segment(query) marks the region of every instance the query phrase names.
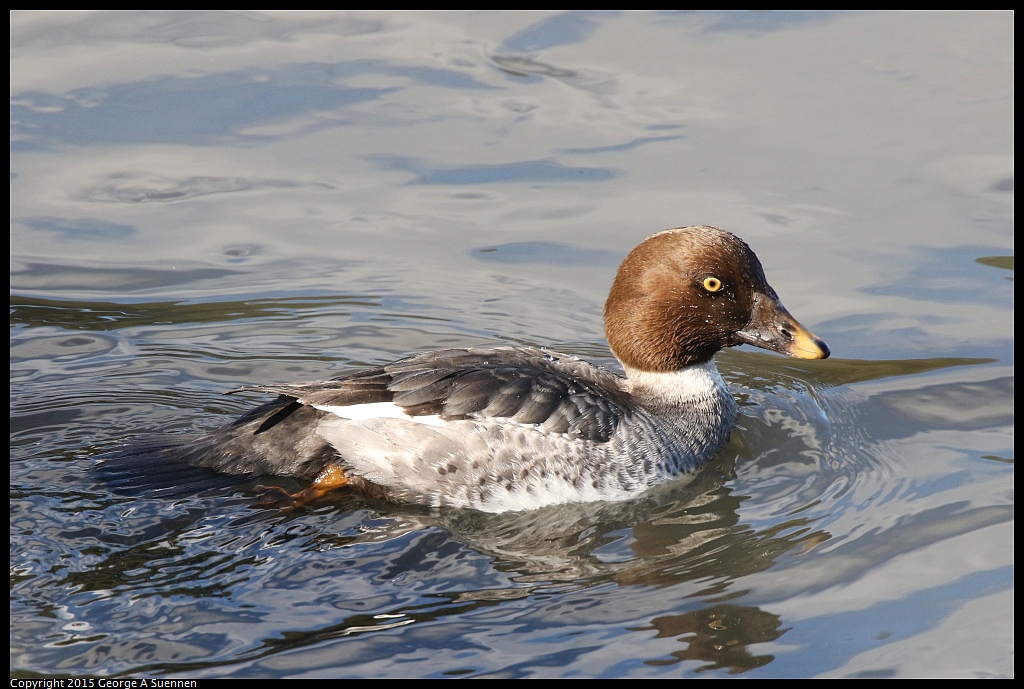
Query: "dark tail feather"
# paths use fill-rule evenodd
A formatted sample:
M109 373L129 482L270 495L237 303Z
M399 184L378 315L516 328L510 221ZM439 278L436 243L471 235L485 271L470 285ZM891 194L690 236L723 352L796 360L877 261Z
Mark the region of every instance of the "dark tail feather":
M191 465L188 461L203 452L203 438L177 443L170 443L165 439L134 444L124 449L100 456L101 463L92 470L93 475L117 493L125 495L155 497L180 497L210 490L227 488L241 484L253 478L254 474L226 474L207 467Z
M101 456L101 462L94 470L95 475L117 492L130 495L184 496L202 491L239 485L257 476L285 476L311 480L336 457L333 448L316 433L319 419L327 413L303 405L291 398L283 395L252 410L232 423L204 435L188 435L156 437L134 443L123 449Z

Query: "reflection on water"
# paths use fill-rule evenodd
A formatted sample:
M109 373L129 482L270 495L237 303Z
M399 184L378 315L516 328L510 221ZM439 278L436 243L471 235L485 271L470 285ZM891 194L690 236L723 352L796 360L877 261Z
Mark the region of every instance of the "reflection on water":
M649 627L639 627L631 631L657 630L657 637L676 637L687 648L670 653L673 659L651 659L643 661L652 665L668 665L689 660L701 662L694 672L719 669L735 674L768 664L775 659L770 655L755 655L749 647L779 639L785 632L778 616L757 609L719 603L685 614L655 618Z
M863 576L879 560L1011 519L1013 510L930 509L863 536L843 517L871 505L905 501L917 488L903 476L892 441L918 434L988 427L1006 420L977 412L969 421L946 411L967 393L989 400L994 410L1012 409L1012 391L1001 377L974 383L927 384L930 376L988 363L984 360L798 362L753 352L726 352L719 363L742 403L742 421L729 446L690 483L663 485L630 502L557 506L525 513L497 514L401 507L343 493L292 514L259 506L252 485L176 501L112 496L88 477L71 437L63 440L67 450L12 467L12 526L47 552L48 572L30 563L15 568L13 615L28 620L57 605L65 622L45 633L50 641L33 662L88 671L182 673L260 665L284 653L307 669L344 663L337 642L416 625L507 625L490 619L495 610L516 602L512 617L538 633L567 612L549 610L537 601L557 600L574 611L602 602L601 616L642 637L666 640L634 656L652 668L692 661L694 671L744 672L771 663L775 656L752 648L785 635L787 626L769 605L745 604L741 581L766 571L804 571L793 592L824 591ZM238 338L279 318L292 324L334 313L338 307L379 311L380 300L339 297L319 300L205 304L194 314L184 305L78 303L20 299L11 318L23 328L17 358L42 364L46 347L62 347L65 357L95 362L111 356L110 349L96 349L92 334L215 323ZM64 425L108 435L105 419L116 413L139 427L116 431L127 438L160 414L139 392L119 399L115 410L95 402L96 380L69 396L57 377L14 367L34 379L35 396L25 404L11 443L23 447ZM168 390L162 403L200 424L195 403L219 415L239 410L212 408L199 392ZM657 610L676 612L637 619L628 611L659 589L673 592ZM857 395L857 384L906 379L906 387ZM46 423L29 411L43 400L67 413ZM637 591L619 611L609 595L623 589ZM66 339L26 337L33 330L67 331ZM226 363L228 378L255 375ZM388 653L378 650L360 662L383 662ZM13 632L28 643L37 625ZM813 553L820 553L811 568L799 563ZM465 673L484 669L468 662ZM820 552L838 537L839 547Z
M12 14L11 123L11 676L617 677L1013 674L1013 169L1012 146L1013 14L562 12L480 14L127 12L99 14ZM741 417L728 446L689 482L671 482L628 502L558 506L512 515L401 507L341 491L291 513L259 504L253 483L172 499L119 496L90 477L96 456L140 435L207 430L247 410L255 399L221 394L244 385L322 379L426 349L509 344L551 347L617 370L602 336L601 309L616 263L645 233L698 221L721 225L748 239L787 306L834 347L835 359L805 362L742 349L721 353L718 365L740 403Z

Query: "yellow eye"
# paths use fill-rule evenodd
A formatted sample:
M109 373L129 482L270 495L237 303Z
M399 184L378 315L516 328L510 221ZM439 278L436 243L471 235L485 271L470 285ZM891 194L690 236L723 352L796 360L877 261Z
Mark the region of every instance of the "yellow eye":
M717 292L722 288L723 284L721 280L715 277L706 277L703 281L703 286L707 291L712 292Z

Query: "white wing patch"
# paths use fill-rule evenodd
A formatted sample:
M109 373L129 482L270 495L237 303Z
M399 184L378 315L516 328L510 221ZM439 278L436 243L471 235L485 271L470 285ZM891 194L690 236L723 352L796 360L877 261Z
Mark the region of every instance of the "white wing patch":
M313 405L316 409L331 413L341 418L357 421L363 421L371 419L393 418L420 424L435 426L444 426L449 423L437 415L410 416L403 408L390 402L372 403L342 406L322 405Z

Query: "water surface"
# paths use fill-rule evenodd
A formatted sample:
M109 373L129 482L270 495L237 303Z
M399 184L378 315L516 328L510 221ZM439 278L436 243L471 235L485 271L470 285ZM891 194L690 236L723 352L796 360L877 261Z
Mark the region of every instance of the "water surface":
M415 13L26 13L11 17L11 669L17 676L348 677L1013 676L1013 13L557 12ZM89 477L96 456L142 434L212 429L261 399L221 394L244 385L321 379L430 348L516 344L551 347L616 369L604 339L601 308L617 264L630 248L654 230L713 223L749 241L790 311L832 346L833 359L806 363L744 348L717 357L743 411L729 446L690 483L668 483L631 502L557 507L503 515L404 508L341 492L295 513L261 506L251 484L175 500L119 496Z

